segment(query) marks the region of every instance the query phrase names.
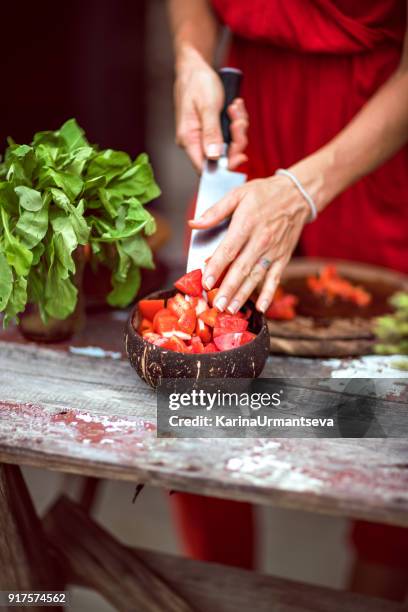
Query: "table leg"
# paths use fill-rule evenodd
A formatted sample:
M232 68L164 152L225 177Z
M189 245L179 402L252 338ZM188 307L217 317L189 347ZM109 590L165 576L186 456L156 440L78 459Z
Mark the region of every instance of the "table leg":
M0 590L58 590L61 584L57 574L57 565L43 532L42 525L36 513L29 493L19 467L14 465L0 464Z

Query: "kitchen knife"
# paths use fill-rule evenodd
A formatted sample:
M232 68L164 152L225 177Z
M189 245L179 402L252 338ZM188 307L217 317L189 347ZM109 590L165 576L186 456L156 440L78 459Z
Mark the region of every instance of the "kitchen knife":
M234 68L225 67L219 70L219 75L223 84L225 96L225 102L220 118L224 144L222 154L218 160L205 160L203 166L199 187L194 217L197 218L234 188L244 183L248 177L244 174L228 170L228 148L231 141L230 124L227 108L238 95L243 72ZM200 269L204 266L207 259L212 256L216 248L226 234L230 219L224 221L217 226L208 230L192 230L188 255L187 272L196 269Z

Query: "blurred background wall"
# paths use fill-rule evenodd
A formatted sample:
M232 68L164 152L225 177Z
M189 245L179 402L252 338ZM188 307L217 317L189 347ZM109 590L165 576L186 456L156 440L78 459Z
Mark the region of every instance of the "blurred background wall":
M185 156L174 143L173 109L172 100L173 62L170 36L167 26L164 0L73 0L65 4L44 0L40 3L5 3L2 7L3 50L0 61L3 87L0 99L0 150L4 151L7 136L11 136L19 143L29 143L35 131L54 129L73 116L85 130L89 139L103 147L122 149L134 156L143 150L149 153L163 196L151 206L161 211L170 223L173 237L164 250L163 256L173 273L177 274L184 261L182 247L185 209L194 191L197 178Z

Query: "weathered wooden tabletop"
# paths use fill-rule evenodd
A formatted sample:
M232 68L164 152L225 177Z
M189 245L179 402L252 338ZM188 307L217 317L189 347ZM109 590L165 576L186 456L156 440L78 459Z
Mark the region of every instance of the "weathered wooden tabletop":
M137 378L126 359L120 357L124 325L123 312L91 318L84 334L73 342L73 347L45 347L23 342L14 329L0 333L0 461L35 466L86 475L154 484L166 488L340 515L408 526L408 441L401 439L356 440L312 439L158 439L155 432L156 412L155 393ZM346 375L358 366L355 361L348 362L280 357L270 357L263 376L283 377L288 376L323 377L342 367ZM79 354L76 348L96 345L112 352L99 351L99 357Z

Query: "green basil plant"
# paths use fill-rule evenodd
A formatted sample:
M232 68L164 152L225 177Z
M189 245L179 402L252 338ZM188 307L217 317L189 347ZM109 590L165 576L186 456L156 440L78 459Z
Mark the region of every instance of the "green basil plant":
M141 154L133 161L127 153L110 149L102 150L88 142L83 132L74 119L70 119L57 131L38 132L30 145L17 145L10 138L3 162L0 166L0 312L4 312L4 326L24 310L27 303L36 303L44 323L51 317L64 320L75 310L78 291L73 281L76 268L74 254L79 245L90 245L93 261L101 262L112 269L112 289L107 299L112 306L123 307L129 304L136 295L140 285L140 268L153 268L152 252L145 238L155 232L155 220L144 206L160 194L147 154Z

